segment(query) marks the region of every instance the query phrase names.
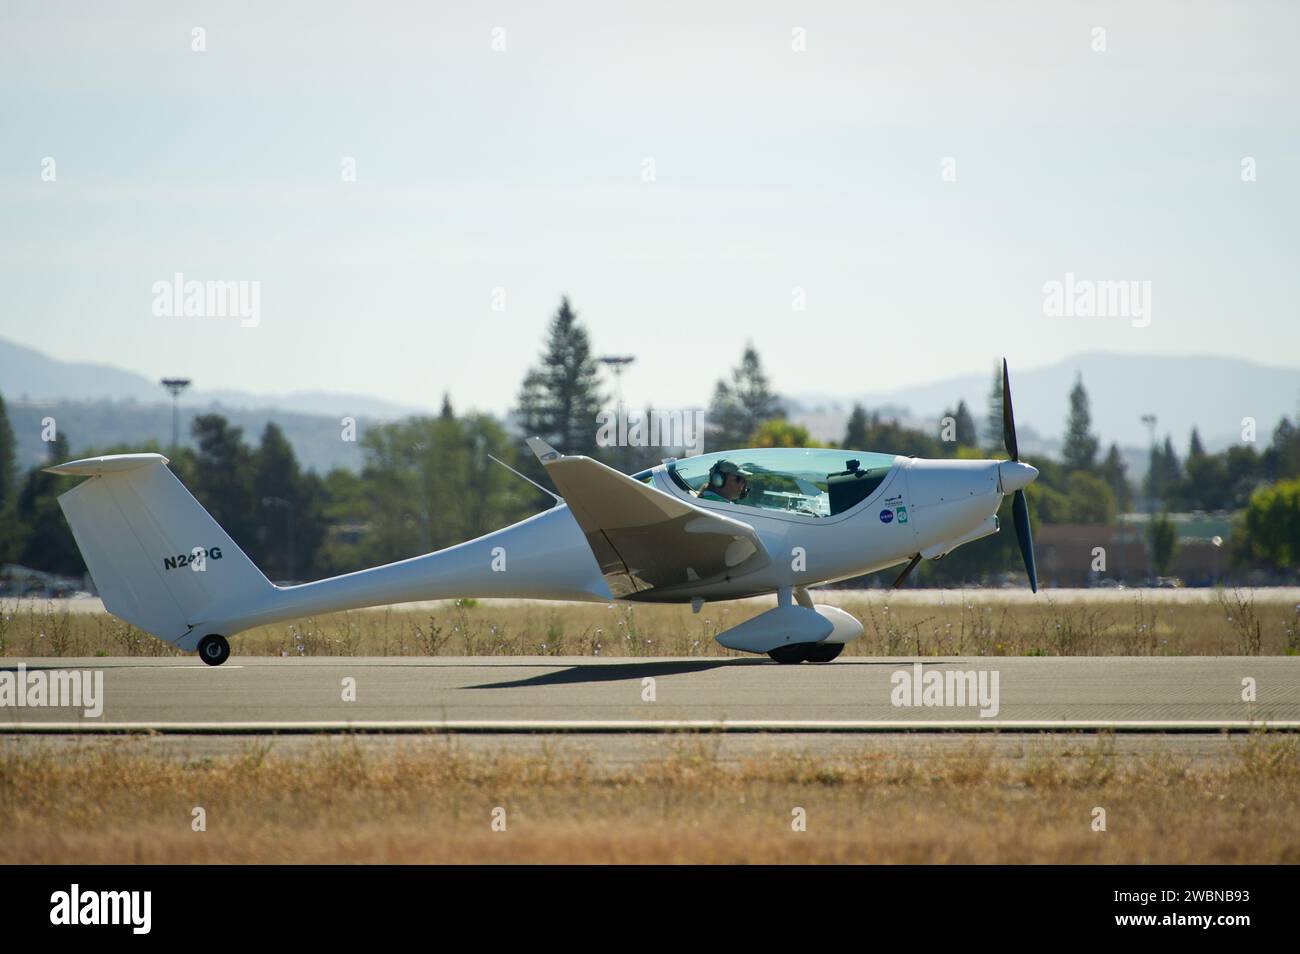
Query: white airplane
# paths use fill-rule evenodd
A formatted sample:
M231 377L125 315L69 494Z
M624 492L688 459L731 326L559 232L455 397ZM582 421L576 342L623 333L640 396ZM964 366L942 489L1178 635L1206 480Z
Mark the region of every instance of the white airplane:
M216 666L230 656L229 636L254 627L315 614L412 601L469 597L693 604L776 593L777 606L716 636L723 647L770 656L779 663L831 662L864 627L841 608L814 603L808 589L908 562L894 585L898 587L922 558L939 559L957 547L998 531L997 511L1004 495L1013 493L1013 517L1031 588L1038 585L1024 489L1039 471L1019 460L1007 368L1004 360L1004 439L1010 460L931 460L839 449L781 448L734 450L673 460L629 477L585 456L565 456L537 437L527 441L560 492L555 507L503 529L438 552L310 583L281 587L271 583L173 475L160 454L126 454L79 460L47 468L52 473L91 477L58 498L106 609L127 622Z

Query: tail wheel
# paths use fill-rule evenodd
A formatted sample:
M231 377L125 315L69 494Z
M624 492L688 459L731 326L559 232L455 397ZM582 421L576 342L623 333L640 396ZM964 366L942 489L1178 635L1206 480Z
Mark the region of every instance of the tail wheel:
M203 637L198 644L198 655L205 664L212 666L219 666L227 660L230 654L230 647L226 637L216 634L210 634Z

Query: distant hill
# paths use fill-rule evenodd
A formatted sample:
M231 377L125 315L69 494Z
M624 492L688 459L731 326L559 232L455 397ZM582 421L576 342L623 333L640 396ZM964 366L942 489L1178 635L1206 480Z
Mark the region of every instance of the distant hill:
M6 394L7 411L17 439L19 464L26 469L47 461L49 446L41 440L42 418L53 417L59 432L67 436L73 455L87 449L123 444L138 447L152 441L165 448L171 442L172 406L163 403L143 404L132 401L54 401L35 403L9 400ZM183 407L180 416L180 431L183 445L191 446L189 423L198 414L218 413L243 430L246 442L255 445L269 420L279 424L293 448L302 466L322 474L337 467L359 471L363 462L359 440L376 419L357 416L357 442L343 441L340 416L309 415L269 409L250 410L215 404L205 408Z
M157 380L107 365L59 361L33 349L0 339L0 390L7 402L92 401L124 401L150 405L161 402L169 404L170 399ZM394 419L421 413L436 413L437 409L409 407L366 396L317 392L302 392L279 395L257 395L233 390L207 390L197 385L183 394L180 403L182 407L206 408L218 404L231 409L258 410L336 416L350 415L357 418ZM170 416L167 431L170 436Z
M1146 468L1148 436L1140 415L1155 413L1158 438L1170 434L1179 453L1184 454L1192 426L1198 426L1206 448L1214 452L1240 440L1240 420L1249 415L1257 420L1259 443L1267 442L1278 420L1300 408L1300 368L1268 366L1232 357L1132 355L1090 351L1039 369L1011 366L1016 413L1022 448L1029 454L1058 454L1068 407L1068 392L1080 373L1090 396L1094 427L1104 447L1117 440L1136 479ZM170 440L171 407L157 380L106 365L57 361L33 349L0 340L0 386L18 434L20 459L28 467L44 459L46 448L39 439L39 419L51 414L71 440L74 451L88 446ZM370 424L437 410L407 407L368 397L317 392L260 396L239 391L194 389L182 398L182 435L188 440L188 421L197 413L222 412L254 442L269 419L281 424L304 465L323 472L336 466L359 468L359 448L339 439L341 416L356 417L360 434ZM981 428L994 367L986 371L890 391L859 394L804 394L786 398L792 419L805 425L820 440L841 440L853 403L923 429L935 428L942 412L964 398Z
M1014 404L1018 429L1048 448L1060 441L1068 411L1068 395L1079 373L1089 394L1094 427L1105 447L1114 440L1124 447L1147 448L1148 433L1140 418L1149 412L1157 415L1157 436L1171 435L1179 454L1185 453L1191 430L1196 425L1208 450L1216 451L1240 440L1242 417L1256 418L1259 442L1266 442L1282 415L1295 415L1300 404L1300 368L1267 366L1241 359L1211 356L1157 356L1088 352L1039 369L1011 366ZM856 395L797 395L800 412L817 417L821 428L840 433L855 400L870 410L888 406L908 408L910 419L937 422L943 411L964 398L981 428L994 371L991 363L986 371L896 390Z

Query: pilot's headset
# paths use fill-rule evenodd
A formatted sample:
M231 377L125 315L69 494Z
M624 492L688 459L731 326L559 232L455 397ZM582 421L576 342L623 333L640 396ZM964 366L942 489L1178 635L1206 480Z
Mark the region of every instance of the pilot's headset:
M749 495L749 483L748 476L741 471L735 464L724 459L718 461L711 467L708 478L708 486L716 491L721 489L725 484L727 472L722 470L723 465L728 464L736 468L734 472L745 480L745 489L737 499L746 499Z

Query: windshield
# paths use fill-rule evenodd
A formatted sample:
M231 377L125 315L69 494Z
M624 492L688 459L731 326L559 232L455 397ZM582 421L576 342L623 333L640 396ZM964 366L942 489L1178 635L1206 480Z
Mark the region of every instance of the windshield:
M731 502L740 505L822 517L844 512L866 498L883 482L895 460L894 455L829 448L759 448L731 451L688 458L668 464L669 474L679 486L704 500L725 501L722 492L709 485L710 475L715 469L720 477L733 469L745 478L746 494Z

